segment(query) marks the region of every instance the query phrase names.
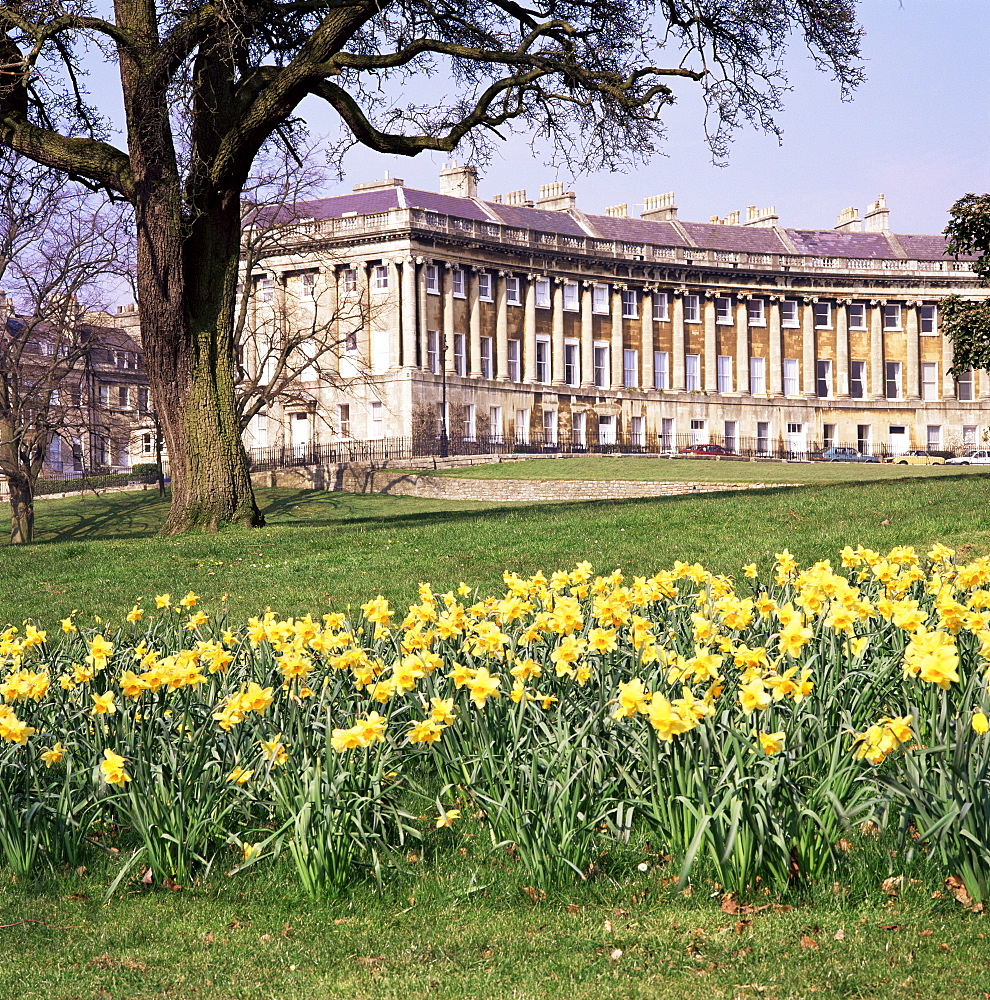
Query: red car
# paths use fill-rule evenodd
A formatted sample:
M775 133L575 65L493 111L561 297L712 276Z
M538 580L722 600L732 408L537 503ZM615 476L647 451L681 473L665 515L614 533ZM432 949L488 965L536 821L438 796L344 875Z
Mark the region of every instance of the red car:
M686 455L702 457L721 457L740 458L738 454L722 446L715 444L694 444L678 450L678 455Z

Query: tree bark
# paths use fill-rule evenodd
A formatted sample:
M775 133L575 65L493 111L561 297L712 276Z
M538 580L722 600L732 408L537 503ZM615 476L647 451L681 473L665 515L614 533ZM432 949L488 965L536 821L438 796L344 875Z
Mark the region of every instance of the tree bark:
M261 526L265 521L255 502L235 404L236 375L233 360L233 304L239 257L240 213L235 193L228 202L202 214L181 237L161 224L162 207L153 195L138 216L139 237L137 285L142 317L142 336L150 385L170 459L172 502L162 534L171 535L191 531L215 531L222 525Z
M34 541L34 528L33 485L30 477L22 474L13 475L6 473L10 494L11 527L10 540L11 544L23 544Z
M132 192L137 238L137 288L149 383L170 458L173 497L162 535L218 530L221 525L261 526L265 521L255 501L236 411L233 329L240 242L240 186L212 187L207 167L218 138L208 127L226 95L206 87L221 100L202 115L192 108L192 163L183 189L170 122L169 91L151 78L135 51L120 47L120 72L128 130ZM157 18L150 0L118 0L118 18L153 51L159 44ZM207 83L213 74L229 84L231 70L222 54L213 60L200 52L196 71Z

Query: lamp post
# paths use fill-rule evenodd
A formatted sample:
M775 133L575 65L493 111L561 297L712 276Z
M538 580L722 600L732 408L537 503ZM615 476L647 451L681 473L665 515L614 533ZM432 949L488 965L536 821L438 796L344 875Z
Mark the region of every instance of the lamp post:
M440 424L440 458L447 458L449 454L449 441L447 421L447 381L446 362L447 342L446 331L440 331L440 338L441 399Z

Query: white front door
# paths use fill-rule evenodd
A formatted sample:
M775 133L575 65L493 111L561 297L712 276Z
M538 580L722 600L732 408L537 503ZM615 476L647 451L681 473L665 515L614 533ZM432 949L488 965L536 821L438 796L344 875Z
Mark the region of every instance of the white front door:
M807 446L807 437L804 423L787 423L787 447L790 458L798 459L802 459L806 458Z
M310 443L310 422L308 413L303 412L290 414L290 425L291 443L294 453L298 456L304 455Z
M614 445L616 442L616 419L614 415L601 415L599 418L599 444L604 445Z
M890 426L889 431L889 450L891 455L901 455L906 453L909 449L910 441L906 426Z

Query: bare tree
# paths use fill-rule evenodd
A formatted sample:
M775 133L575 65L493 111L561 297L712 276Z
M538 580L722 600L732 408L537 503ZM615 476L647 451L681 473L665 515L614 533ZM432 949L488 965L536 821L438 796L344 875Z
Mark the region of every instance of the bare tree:
M308 405L322 388L342 388L368 379L370 374L353 349L357 333L371 321L371 309L366 298L346 291L353 272L339 252L330 246L319 222L307 216L307 208L327 182L328 171L317 162L313 145L296 149L284 148L264 156L256 166L245 192L241 277L234 330L237 364L236 406L242 431L254 417L273 406ZM263 269L274 260L288 257L295 261L290 273L277 276ZM340 358L348 357L343 372Z
M473 158L517 126L547 141L561 158L584 167L613 166L652 154L665 131L661 116L679 85L699 87L712 110L712 145L721 152L730 129L748 121L775 132L774 116L786 87L781 56L797 38L846 91L861 78L854 0L530 0L275 0L114 0L112 14L102 18L86 0L17 1L0 6L0 142L42 163L105 188L134 205L137 240L137 281L149 375L170 453L174 494L165 533L215 528L222 523L259 524L237 413L234 320L240 244L241 193L258 153L275 132L291 136L297 107L311 96L333 109L342 127L336 153L355 143L400 156L467 146ZM128 148L108 143L103 122L86 100L80 53L99 51L118 61Z
M87 367L100 343L100 330L81 321L85 313L100 304L107 278L119 272L126 257L128 221L121 205L114 206L62 178L6 151L0 158L0 281L8 290L0 296L0 471L9 485L11 512L11 542L31 542L34 532L33 490L55 436L85 427L91 432L93 421L86 376ZM111 418L104 412L100 426Z

